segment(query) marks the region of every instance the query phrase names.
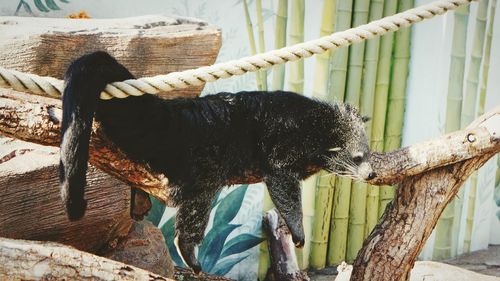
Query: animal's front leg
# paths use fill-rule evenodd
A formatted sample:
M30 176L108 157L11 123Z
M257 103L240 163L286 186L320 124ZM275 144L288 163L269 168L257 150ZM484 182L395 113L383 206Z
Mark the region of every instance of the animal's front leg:
M204 231L208 222L210 211L210 207L214 197L215 192L211 190L206 190L197 194L193 194L191 198L187 198L183 200L178 207L175 224L176 231L175 244L179 253L186 265L188 265L195 273L199 273L202 269L201 266L195 256L195 248L203 239Z
M292 235L292 239L296 247L302 247L304 244L304 233L302 220L303 216L302 214L301 197L300 183L297 176L292 173L277 172L265 177L265 182L269 191L272 200L281 216L283 217Z

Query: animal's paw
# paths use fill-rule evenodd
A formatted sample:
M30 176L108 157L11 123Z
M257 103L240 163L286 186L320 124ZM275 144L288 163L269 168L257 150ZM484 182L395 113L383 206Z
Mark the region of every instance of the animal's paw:
M196 258L195 253L195 248L196 244L191 242L183 241L178 237L180 236L176 236L174 242L176 247L179 254L183 260L184 263L192 269L194 273L199 274L202 270L201 266Z
M304 241L305 239L304 234L302 229L298 230L300 231L292 231L291 229L292 240L296 248L302 248L303 247L305 242Z

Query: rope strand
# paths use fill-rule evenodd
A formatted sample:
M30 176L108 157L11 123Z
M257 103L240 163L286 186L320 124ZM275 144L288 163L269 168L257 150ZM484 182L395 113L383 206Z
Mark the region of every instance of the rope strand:
M386 34L444 13L477 0L440 0L390 16L363 25L306 42L240 59L184 71L151 77L147 77L108 84L101 94L101 99L124 98L130 95L139 96L146 93L155 94L202 84L271 67L271 66L297 60L326 52L326 51L348 46L352 44ZM6 69L0 67L0 87L9 88L19 91L29 92L40 95L47 95L53 97L57 97L61 95L63 88L63 81L53 78L39 76Z

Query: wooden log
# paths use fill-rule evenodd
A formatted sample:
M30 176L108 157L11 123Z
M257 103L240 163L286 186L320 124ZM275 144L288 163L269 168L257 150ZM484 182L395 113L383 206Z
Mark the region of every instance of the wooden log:
M0 238L0 279L5 280L114 280L172 280L136 267L81 251L75 249L61 244L49 242L43 242Z
M130 230L127 236L119 241L116 246L105 254L104 256L113 260L136 266L142 269L170 278L174 278L174 266L169 254L164 238L160 229L156 227L149 221L134 221Z
M50 147L42 147L5 138L1 138L0 144L0 236L4 237L34 240L58 241L86 251L96 252L107 247L109 242L127 235L131 224L128 208L130 195L126 185L113 177L103 173L94 167L90 168L87 174L88 187L86 194L89 204L86 216L81 221L71 222L67 219L59 193L58 174L58 166L59 158L58 149Z
M164 280L174 280L148 271L140 268L117 261L87 253L59 243L34 241L4 238L0 238L0 280L118 280L153 280L157 281ZM230 281L226 278L202 273L198 275L194 274L191 270L176 268L175 276L175 280L195 281Z
M295 251L295 247L292 241L291 234L287 227L285 222L278 213L276 209L273 209L265 213L263 220L263 226L267 234L268 240L268 244L271 262L270 273L266 279L267 280L291 281L306 280L310 280L306 272L301 271L298 265Z
M0 59L3 67L44 76L49 76L62 79L65 71L71 61L86 53L99 50L106 50L133 73L137 77L151 76L189 69L211 64L214 62L221 44L221 33L219 29L203 21L192 18L170 17L155 15L113 19L74 19L52 18L14 17L0 17ZM161 95L165 97L189 96L193 97L198 95L204 86L200 86L172 91Z
M479 168L489 159L500 151L500 131L499 112L492 111L479 118L469 126L468 131L480 127L489 132L489 141L493 145L493 149L469 159L452 164L436 168L404 179L397 191L396 197L386 210L380 222L365 241L363 247L359 252L353 265L353 271L350 280L408 280L410 272L413 267L417 257L431 233L445 207L454 197L464 182L472 172ZM471 134L465 136L461 142L478 142L477 135ZM451 159L455 155L450 155Z

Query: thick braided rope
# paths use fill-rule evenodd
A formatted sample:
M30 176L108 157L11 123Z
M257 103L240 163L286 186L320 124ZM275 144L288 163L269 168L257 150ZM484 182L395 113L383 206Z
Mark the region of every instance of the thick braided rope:
M267 68L275 65L297 60L321 53L350 45L354 43L376 37L445 13L458 7L478 0L440 0L434 2L368 23L363 25L306 42L256 55L200 68L151 77L147 77L108 84L101 94L101 99L109 99L114 97L123 98L130 95L139 96L145 93L153 94L194 86L201 85L206 82L210 82ZM27 74L5 69L0 67L0 86L11 88L20 91L25 91L52 96L60 96L63 86L62 81L48 77L42 77L31 74Z

